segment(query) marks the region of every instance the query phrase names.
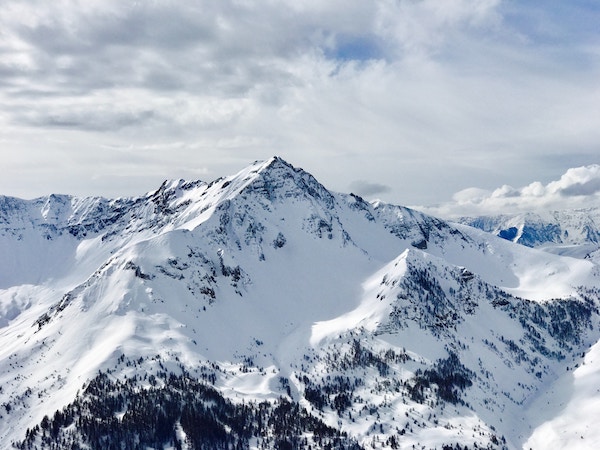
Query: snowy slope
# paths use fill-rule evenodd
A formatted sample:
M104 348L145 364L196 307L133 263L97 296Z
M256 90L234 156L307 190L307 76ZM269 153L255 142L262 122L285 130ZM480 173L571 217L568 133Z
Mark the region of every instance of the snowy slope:
M555 387L581 372L565 370L583 362L581 355L598 342L599 267L592 261L563 257L517 245L466 226L453 225L406 208L381 203L371 204L354 195L331 193L307 173L276 157L210 183L171 181L141 198L111 199L56 196L28 201L5 197L0 199L0 401L0 449L25 438L26 431L75 401L89 401L89 387L100 373L109 370L114 380L172 371L200 379L210 372L210 384L225 398L234 402L275 401L282 395L331 427L347 434L362 446L411 448L413 444L431 448L457 444L517 448L524 444L545 448L537 436L547 427L534 412ZM593 371L572 397L565 391L566 401L575 401L597 377ZM184 441L186 426L176 422L177 435ZM571 420L557 411L549 420ZM151 389L147 381L139 381L138 389ZM43 445L40 431L31 441ZM591 430L581 432L591 440L595 436ZM127 411L119 411L114 417L127 417ZM591 412L597 402L589 399Z

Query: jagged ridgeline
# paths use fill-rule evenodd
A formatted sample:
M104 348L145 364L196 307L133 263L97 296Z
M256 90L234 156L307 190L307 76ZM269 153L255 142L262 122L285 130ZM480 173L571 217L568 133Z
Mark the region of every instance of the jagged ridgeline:
M308 173L275 157L213 182L172 180L140 198L105 199L51 196L28 201L0 196L0 351L0 448L163 449L319 449L424 448L428 449L521 448L540 427L536 407L555 386L568 385L599 338L599 269L593 260L566 258L527 248L466 226L449 223L401 206L366 201L358 195L332 193Z

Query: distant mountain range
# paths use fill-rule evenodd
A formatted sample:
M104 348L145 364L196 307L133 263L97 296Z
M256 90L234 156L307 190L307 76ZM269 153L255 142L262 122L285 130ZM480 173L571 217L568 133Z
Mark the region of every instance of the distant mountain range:
M531 248L546 244L597 245L596 211L548 216L554 221L510 218L464 219L468 223L505 238L462 224L453 224L401 206L367 202L357 195L330 192L311 175L276 157L211 182L174 180L141 197L112 199L52 195L30 201L0 196L0 448L238 449L505 448L595 448L600 436L595 420L600 412L600 349L600 271L596 258L571 258Z
M561 254L578 257L591 257L600 247L600 208L588 208L565 211L555 211L543 213L526 213L510 215L506 215L471 217L462 217L458 222L472 226L494 234L504 239L530 247L544 248L546 250Z

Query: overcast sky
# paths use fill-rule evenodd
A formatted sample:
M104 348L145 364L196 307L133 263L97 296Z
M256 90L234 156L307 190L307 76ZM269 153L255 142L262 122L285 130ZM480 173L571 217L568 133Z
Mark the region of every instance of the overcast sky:
M168 178L211 179L236 172L252 161L278 155L313 174L330 189L406 205L423 205L445 215L541 205L552 208L600 204L600 86L600 4L595 0L550 1L546 0L211 0L54 0L3 1L0 11L0 107L1 194L30 198L54 192L112 197L144 194Z

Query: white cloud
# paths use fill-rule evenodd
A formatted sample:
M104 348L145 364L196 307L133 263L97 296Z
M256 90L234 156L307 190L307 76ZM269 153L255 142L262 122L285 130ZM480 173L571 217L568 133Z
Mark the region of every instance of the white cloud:
M574 168L570 168L557 180L544 184L538 181L520 188L515 188L505 185L492 191L476 188L468 188L454 194L452 202L448 202L437 207L421 208L432 214L447 217L490 215L502 213L513 213L535 211L561 210L594 207L600 207L600 165L596 164Z
M569 169L566 173L561 176L560 180L548 184L548 191L552 193L568 197L575 197L596 195L600 193L600 165L592 165L590 166Z
M422 1L395 1L379 2L379 10L378 21L379 31L388 38L399 44L402 51L411 53L416 52L435 52L437 48L452 40L466 28L474 28L494 26L499 19L496 9L500 1L495 0L448 0L444 1L434 0L426 0Z
M202 167L205 179L232 173L251 161L277 154L308 170L332 190L351 191L351 180L363 180L381 193L384 200L404 204L426 204L450 199L450 194L471 185L494 191L494 186L524 184L527 179L546 179L570 166L596 163L600 129L600 75L597 24L583 3L566 18L565 14L533 14L553 8L540 0L523 5L501 0L358 0L261 2L249 0L196 1L40 0L6 0L0 10L0 137L3 166L0 193L29 196L58 191L80 194L131 195L152 189L161 179L187 173L192 166ZM138 164L122 165L107 148L118 148ZM130 174L130 185L110 182L113 173L123 174L124 166ZM51 161L40 176L37 161ZM595 189L591 183L570 190ZM562 38L552 42L552 29ZM91 177L104 183L88 184ZM534 31L522 23L537 24Z

